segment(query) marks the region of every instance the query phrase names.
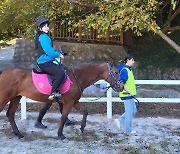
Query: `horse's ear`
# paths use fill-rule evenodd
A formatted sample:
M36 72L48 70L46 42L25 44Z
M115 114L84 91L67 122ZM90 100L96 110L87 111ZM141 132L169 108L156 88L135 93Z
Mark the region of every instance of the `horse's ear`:
M115 65L114 58L111 57L109 61L109 63L112 67L113 66Z

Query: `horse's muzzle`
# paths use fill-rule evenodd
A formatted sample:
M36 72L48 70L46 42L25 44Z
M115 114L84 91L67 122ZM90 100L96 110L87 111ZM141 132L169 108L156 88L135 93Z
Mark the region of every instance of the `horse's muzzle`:
M123 91L124 87L124 85L122 81L118 81L113 85L113 89L115 92L119 92Z

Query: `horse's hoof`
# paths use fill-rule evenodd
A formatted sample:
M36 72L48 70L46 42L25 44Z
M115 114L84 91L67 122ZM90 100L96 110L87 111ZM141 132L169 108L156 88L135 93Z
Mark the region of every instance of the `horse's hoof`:
M67 118L65 125L66 126L76 125L75 124L75 122L71 121L68 119Z
M19 133L20 134L14 134L19 137L17 138L20 139L24 137L23 135Z
M82 134L84 132L84 128L81 127L80 129Z
M48 127L46 126L40 122L36 121L35 126L37 128L46 129Z
M20 139L24 137L24 136L22 134L17 137Z
M61 135L59 136L61 140L63 140L67 138L63 135Z

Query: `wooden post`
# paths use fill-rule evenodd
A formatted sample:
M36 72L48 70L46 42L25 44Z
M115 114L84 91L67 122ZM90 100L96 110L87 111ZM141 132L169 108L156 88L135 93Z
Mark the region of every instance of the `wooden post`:
M124 37L123 33L124 33L122 29L120 32L120 45L123 45L124 41Z
M78 28L78 36L79 34L78 38L78 42L81 42L82 40L82 27L80 25Z
M56 32L55 22L57 21L53 20L52 25L53 25L52 38L54 41Z
M110 28L108 26L108 29L106 31L106 44L108 44L110 39Z

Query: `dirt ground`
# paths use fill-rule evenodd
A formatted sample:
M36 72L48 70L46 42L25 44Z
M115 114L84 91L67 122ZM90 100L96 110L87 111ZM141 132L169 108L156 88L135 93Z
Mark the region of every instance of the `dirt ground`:
M88 154L92 153L99 154L115 154L138 153L142 154L147 153L155 154L166 153L171 153L176 154L180 153L180 119L176 118L154 117L141 117L135 118L133 122L134 128L137 132L136 134L128 136L123 133L123 130L119 130L116 126L113 119L117 118L118 114L114 114L112 119L107 119L105 114L92 114L88 115L86 128L83 134L79 131L80 125L80 121L83 116L77 113L72 113L68 116L72 121L76 121L76 125L72 126L66 126L64 129L64 135L68 138L62 141L58 139L57 134L60 118L60 114L57 112L48 112L45 116L43 122L49 127L46 129L39 129L34 127L35 121L38 115L38 112L27 112L27 120L20 120L20 114L19 110L16 114L16 120L18 128L25 137L21 139L19 139L13 135L12 130L9 123L4 111L0 113L0 154L33 154L31 153L39 154L59 153L68 154Z

